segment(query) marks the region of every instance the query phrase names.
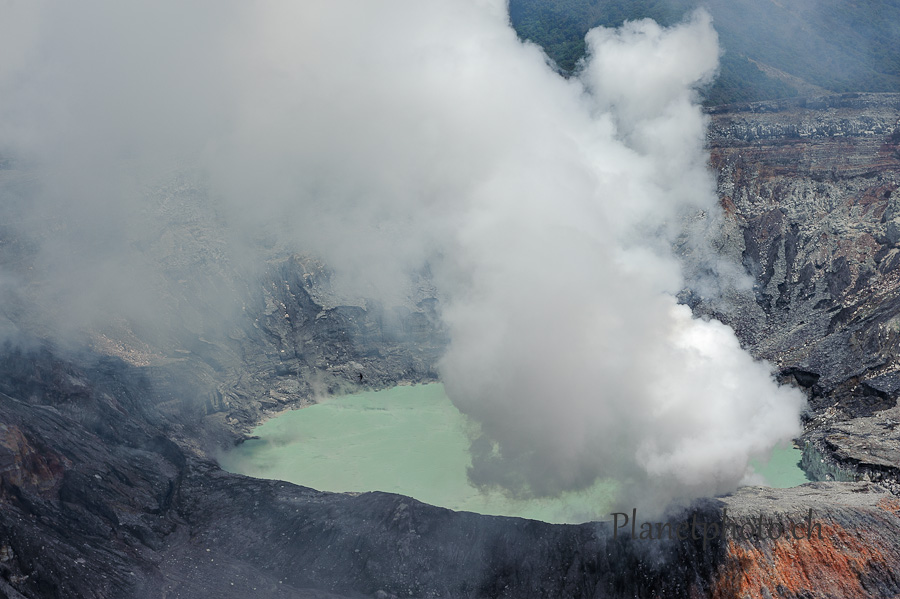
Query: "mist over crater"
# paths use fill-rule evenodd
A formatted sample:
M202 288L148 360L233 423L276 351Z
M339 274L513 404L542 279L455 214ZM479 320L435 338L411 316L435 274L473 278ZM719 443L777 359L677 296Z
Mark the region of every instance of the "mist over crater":
M708 243L721 215L705 148L706 119L698 107L696 90L715 76L719 52L714 25L702 11L668 30L646 20L588 34L588 56L575 77L562 78L537 46L520 42L509 25L505 3L496 0L348 2L221 4L190 7L164 2L132 9L100 1L62 8L40 3L17 7L26 26L9 39L0 71L2 153L18 165L5 180L15 215L5 225L35 269L2 269L3 294L62 343L115 325L152 345L177 336L185 320L226 337L250 314L240 299L275 256L308 251L328 264L340 294L394 305L406 301L411 273L430 273L450 343L437 369L458 410L479 422L484 436L473 444L472 482L522 495L548 496L586 488L604 476L622 482L622 499L648 509L736 488L752 458L798 435L802 394L774 383L770 365L745 353L730 327L696 317L674 298L687 284L673 246L688 247L707 267L700 294L747 285L736 266L717 256ZM166 223L199 223L184 237L173 236Z

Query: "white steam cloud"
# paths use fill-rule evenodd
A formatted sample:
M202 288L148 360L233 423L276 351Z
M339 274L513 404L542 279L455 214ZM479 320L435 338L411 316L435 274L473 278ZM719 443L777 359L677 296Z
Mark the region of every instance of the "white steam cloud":
M17 222L7 226L41 246L37 266L57 287L67 318L91 323L112 313L158 317L167 295L154 295L156 267L134 241L149 227L165 238L165 224L147 210L146 188L168 178L176 165L203 171L213 212L226 223L227 254L234 260L245 240L274 234L285 247L318 252L363 294L390 297L411 271L428 263L445 298L444 316L453 340L440 368L449 394L461 410L481 423L484 436L473 444L473 480L538 495L585 487L601 476L623 480L628 498L655 504L733 489L746 474L748 459L799 433L800 393L774 384L769 365L752 360L726 325L696 319L673 299L685 282L671 249L687 214L719 210L703 147L705 126L693 89L711 79L717 66L717 37L705 12L670 30L645 21L588 34L589 56L580 75L567 80L555 73L538 47L517 41L500 0L307 0L301 3L150 3L138 9L111 2L83 2L76 5L0 4L0 152L37 165L43 176L30 203L14 202ZM67 223L52 234L40 225L63 214Z

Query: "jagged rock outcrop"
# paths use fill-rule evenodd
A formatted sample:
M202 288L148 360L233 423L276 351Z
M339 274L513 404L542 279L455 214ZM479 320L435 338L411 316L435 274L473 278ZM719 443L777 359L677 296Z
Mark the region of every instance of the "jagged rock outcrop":
M810 463L819 462L830 476L896 480L900 465L895 459L889 468L880 456L893 455L896 442L890 426L871 426L869 417L896 406L900 385L900 336L900 249L896 233L900 202L900 96L889 94L851 94L814 99L773 102L720 109L712 115L709 139L721 202L728 216L720 247L736 261L740 260L755 282L753 292L697 302L698 311L709 310L731 324L754 354L780 365L784 377L809 390L811 412L806 435ZM865 451L847 444L865 439Z
M434 292L426 282L415 289L408 304L388 307L371 300L358 299L355 303L346 302L347 298L333 297L330 290L328 270L317 261L295 256L272 265L255 300L258 304L248 308L248 312L258 315L242 346L247 348L241 369L263 373L274 368L277 377L268 398L281 403L296 401L296 397L312 397L337 393L362 386L380 388L393 385L400 381L422 381L436 379L435 364L446 342L437 313ZM266 398L261 398L264 404L273 403Z

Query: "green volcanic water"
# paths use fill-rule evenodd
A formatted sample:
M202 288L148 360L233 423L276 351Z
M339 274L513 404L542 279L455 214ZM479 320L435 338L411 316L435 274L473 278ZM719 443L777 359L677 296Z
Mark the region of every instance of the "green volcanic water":
M799 466L802 455L802 450L792 447L774 449L768 462L764 463L756 460L751 461L751 465L756 473L762 475L769 486L777 488L788 488L797 486L811 481Z
M575 523L608 518L617 487L616 481L608 479L598 481L592 488L547 499L515 499L499 491L482 491L472 486L467 479L470 434L476 430L448 399L441 384L396 387L378 392L368 392L332 399L304 409L288 412L266 422L252 432L260 438L248 440L221 458L221 465L226 470L259 478L283 480L320 490L342 492L384 491L410 496L424 502L453 509L487 514L516 516L557 523ZM792 450L776 450L769 464L755 468L776 486L799 485L797 462ZM777 462L772 471L767 468Z

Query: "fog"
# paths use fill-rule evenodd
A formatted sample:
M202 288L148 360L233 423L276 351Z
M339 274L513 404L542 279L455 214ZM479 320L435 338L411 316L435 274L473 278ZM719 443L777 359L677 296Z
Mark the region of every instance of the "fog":
M748 459L798 434L802 394L774 384L770 365L752 360L726 325L697 319L673 297L685 284L671 246L680 235L712 264L719 264L700 228L684 230L687 217L700 213L713 228L719 211L704 149L705 119L697 106L695 89L714 78L719 51L712 23L703 11L670 30L645 21L588 33L589 56L578 76L562 79L535 45L522 44L509 26L505 4L495 0L306 1L302 3L152 3L138 8L105 1L71 4L6 2L0 9L0 148L4 239L24 260L2 264L0 291L11 298L2 311L8 320L42 323L44 333L62 339L119 322L163 336L185 313L202 312L207 325L225 330L241 315L235 291L262 260L259 238L274 239L277 250L315 252L335 270L339 284L361 295L395 302L411 271L429 266L443 301L443 316L452 340L440 369L448 393L459 409L480 423L485 436L473 442L472 481L523 495L547 495L588 486L599 476L614 476L626 484L622 502L661 507L672 501L733 489L747 473Z

